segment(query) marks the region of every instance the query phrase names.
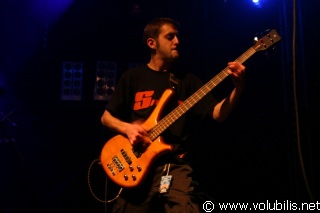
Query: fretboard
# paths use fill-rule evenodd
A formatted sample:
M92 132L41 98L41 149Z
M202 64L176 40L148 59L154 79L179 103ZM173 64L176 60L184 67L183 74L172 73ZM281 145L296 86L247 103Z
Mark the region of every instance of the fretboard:
M209 81L200 88L182 103L158 122L157 125L148 131L149 136L152 142L154 140L164 131L172 124L191 108L220 83L229 76L229 73L226 71L230 68L226 67ZM241 63L243 63L244 62L252 56L256 51L255 49L251 48L250 48L234 61Z

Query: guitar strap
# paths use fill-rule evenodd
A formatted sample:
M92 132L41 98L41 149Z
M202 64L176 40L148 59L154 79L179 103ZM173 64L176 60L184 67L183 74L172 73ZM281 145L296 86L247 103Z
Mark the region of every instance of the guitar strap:
M175 77L176 76L172 73L170 73L169 81L170 85L171 88L175 90L177 90L179 83L179 79Z
M177 152L176 158L177 157L179 159L183 159L185 157L186 153L185 148L186 148L185 146L187 145L183 144L176 145L178 144L174 145L174 151ZM176 94L180 93L179 92L178 90L179 88L179 79L172 73L170 73L169 81L170 85L171 88L175 90Z

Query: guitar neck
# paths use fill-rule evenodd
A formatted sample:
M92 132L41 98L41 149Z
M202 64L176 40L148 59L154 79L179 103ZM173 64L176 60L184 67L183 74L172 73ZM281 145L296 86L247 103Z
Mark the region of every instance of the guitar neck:
M168 114L161 120L157 123L157 125L150 130L149 131L149 136L152 141L154 140L173 123L178 119L199 101L212 90L220 83L229 76L229 73L226 71L230 68L226 67L209 81L200 88L188 98L181 104ZM252 56L256 51L256 50L251 47L239 57L234 61L236 61L240 63L244 62Z

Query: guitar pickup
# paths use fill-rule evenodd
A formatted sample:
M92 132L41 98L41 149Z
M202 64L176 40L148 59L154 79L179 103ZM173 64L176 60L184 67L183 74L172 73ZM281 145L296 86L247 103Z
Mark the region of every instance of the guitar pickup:
M135 145L134 145L132 150L135 156L138 158L144 153L150 144L149 143L141 142L139 143Z
M128 155L126 151L123 149L121 149L121 153L124 158L125 158L126 162L130 165L132 164L132 160L131 159Z

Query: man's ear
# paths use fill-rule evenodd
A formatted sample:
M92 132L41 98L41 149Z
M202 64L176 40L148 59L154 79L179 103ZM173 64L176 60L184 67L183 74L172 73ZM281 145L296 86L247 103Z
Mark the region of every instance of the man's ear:
M152 49L156 49L156 43L155 39L151 38L148 38L147 41L147 45Z

